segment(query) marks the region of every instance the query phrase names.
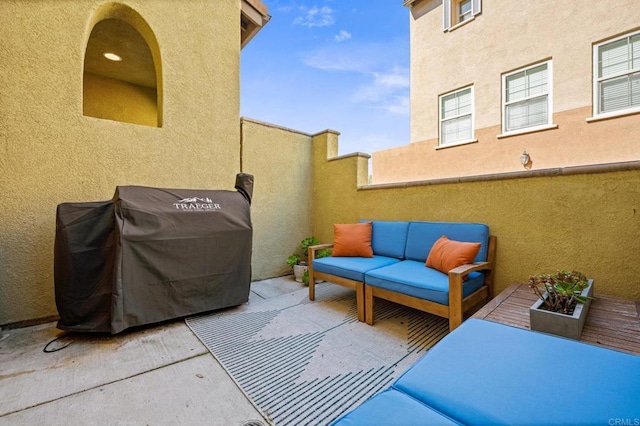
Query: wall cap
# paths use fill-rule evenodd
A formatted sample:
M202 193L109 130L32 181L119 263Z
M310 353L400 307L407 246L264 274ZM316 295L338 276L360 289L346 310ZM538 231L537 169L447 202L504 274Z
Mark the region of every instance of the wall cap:
M328 161L332 161L339 160L347 158L356 157L362 157L367 159L371 159L371 155L366 153L360 152L353 152L355 153L351 153L334 157L328 159Z
M524 171L479 175L436 179L393 183L362 185L357 187L358 190L365 190L395 188L401 188L434 185L474 182L493 181L511 179L517 179L539 177L548 177L603 173L638 170L640 170L640 161L631 161L627 162L620 162L591 165L575 166L528 171Z
M250 118L244 117L240 117L240 122L248 122L259 125L276 129L283 130L288 132L295 133L310 137L315 136L308 133L293 129L258 120Z
M325 130L312 134L312 136L317 136L326 133L331 133L335 134L339 136L340 134L340 132L335 130L329 129L325 129Z

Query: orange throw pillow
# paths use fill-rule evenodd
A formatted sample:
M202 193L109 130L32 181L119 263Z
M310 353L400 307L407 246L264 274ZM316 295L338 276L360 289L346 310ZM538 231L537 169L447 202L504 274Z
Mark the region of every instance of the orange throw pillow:
M351 224L334 224L334 246L332 256L351 257L373 257L373 251L371 246L372 226L371 222Z
M436 241L431 249L426 262L426 266L433 268L441 272L446 273L455 268L462 265L473 263L473 262L481 247L480 243L461 242L450 240L445 236L443 236Z

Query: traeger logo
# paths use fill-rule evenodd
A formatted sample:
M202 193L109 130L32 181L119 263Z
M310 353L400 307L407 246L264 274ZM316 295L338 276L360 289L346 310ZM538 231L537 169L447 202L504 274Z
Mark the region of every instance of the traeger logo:
M198 211L209 211L220 210L221 208L220 204L215 203L209 198L192 197L179 200L173 204L177 210Z

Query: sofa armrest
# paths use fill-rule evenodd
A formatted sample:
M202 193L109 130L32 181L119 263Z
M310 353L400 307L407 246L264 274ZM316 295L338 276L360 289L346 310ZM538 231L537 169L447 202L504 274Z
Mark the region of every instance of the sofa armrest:
M475 263L462 265L451 270L448 272L449 282L450 306L457 306L462 304L463 296L463 292L462 287L467 275L475 271L493 271L493 264L490 262L477 262Z
M315 300L315 276L313 266L313 262L316 257L316 253L318 250L331 248L335 245L332 243L326 243L317 245L309 246L307 252L308 274L309 296L309 300ZM358 313L360 321L364 321L364 311ZM364 303L361 304L364 305Z
M490 262L478 262L476 263L463 265L450 270L448 274L449 280L449 311L450 331L461 324L463 320L464 308L463 283L467 275L475 271L483 271L487 270L492 272L493 266Z
M333 248L334 244L332 243L325 243L327 244L322 244L310 246L308 248L308 262L310 266L312 262L316 257L316 251L322 249L324 249Z
M477 263L467 264L455 268L449 271L448 275L458 275L465 276L472 272L477 271L491 270L494 267L488 262L475 262Z
M486 301L493 299L493 277L495 265L495 256L497 240L495 236L490 236L487 255L487 261L463 265L453 269L448 273L449 281L449 310L450 330L452 330L462 323L464 310L463 286L464 278L470 273L476 271L485 271L484 294L486 294ZM476 301L474 296L470 302Z

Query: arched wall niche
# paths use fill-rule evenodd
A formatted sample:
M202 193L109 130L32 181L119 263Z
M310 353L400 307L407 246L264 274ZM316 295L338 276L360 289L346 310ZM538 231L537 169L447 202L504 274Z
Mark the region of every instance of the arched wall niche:
M83 115L88 116L162 128L163 107L163 97L162 64L160 50L154 32L141 15L130 7L120 3L105 3L97 8L88 24L83 73ZM109 60L103 54L113 53L120 57L120 61Z

